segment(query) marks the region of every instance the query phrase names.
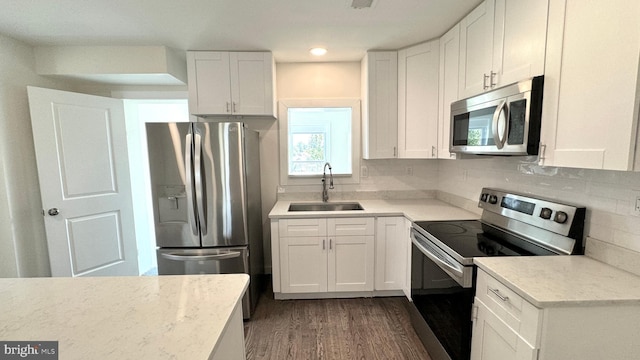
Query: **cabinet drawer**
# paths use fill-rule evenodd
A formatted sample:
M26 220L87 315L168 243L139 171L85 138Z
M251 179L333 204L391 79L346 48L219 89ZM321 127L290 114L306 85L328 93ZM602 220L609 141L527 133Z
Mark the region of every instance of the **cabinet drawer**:
M374 218L360 217L355 218L331 218L327 219L328 236L334 236L369 235L374 235L375 231Z
M327 236L327 219L315 218L317 219L279 219L279 237L290 237L313 236Z
M533 344L535 343L539 323L541 315L541 310L537 308L496 279L492 277L482 270L478 268L478 273L476 287L476 296L503 321L523 338Z

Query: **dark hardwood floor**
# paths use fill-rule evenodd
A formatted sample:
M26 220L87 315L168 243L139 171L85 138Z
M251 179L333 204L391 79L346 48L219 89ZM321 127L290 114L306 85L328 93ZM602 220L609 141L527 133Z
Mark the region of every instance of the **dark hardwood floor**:
M405 306L406 299L401 297L312 300L274 300L272 292L268 291L262 294L252 319L244 324L247 354L247 359L272 359L276 360L289 359L431 359L411 326Z

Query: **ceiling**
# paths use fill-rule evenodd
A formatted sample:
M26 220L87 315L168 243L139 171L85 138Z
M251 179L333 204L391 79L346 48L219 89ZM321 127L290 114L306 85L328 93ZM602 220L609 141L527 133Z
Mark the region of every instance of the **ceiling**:
M374 0L373 8L356 10L350 7L352 0L112 0L0 0L0 33L35 46L78 45L163 45L179 50L271 50L277 62L342 61L359 61L368 49L397 49L438 37L476 6L482 0ZM318 46L326 47L329 51L324 57L314 58L308 52L309 48Z

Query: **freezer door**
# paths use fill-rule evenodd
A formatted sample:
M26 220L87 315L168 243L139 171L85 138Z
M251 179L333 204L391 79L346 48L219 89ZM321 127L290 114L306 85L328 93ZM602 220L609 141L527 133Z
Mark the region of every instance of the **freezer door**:
M194 137L201 140L201 149L196 148L194 158L200 158L199 164L194 164L196 194L198 202L199 220L202 238L201 242L203 247L228 246L244 245L248 244L247 230L247 213L245 158L243 128L242 123L225 123L203 122L194 124Z
M236 248L210 249L174 249L162 248L157 250L158 272L159 275L182 275L205 274L223 274L248 273L249 269L248 264L248 252L247 247L238 247Z
M218 249L157 249L158 275L184 275L207 274L222 274L249 273L249 251L247 247L237 247ZM245 319L249 318L251 314L251 309L252 297L258 297L257 292L247 291L243 298L243 314Z
M193 153L193 144L190 123L146 123L151 188L156 237L156 243L158 247L201 247L200 238L196 217L194 186L192 174L193 168L191 161Z

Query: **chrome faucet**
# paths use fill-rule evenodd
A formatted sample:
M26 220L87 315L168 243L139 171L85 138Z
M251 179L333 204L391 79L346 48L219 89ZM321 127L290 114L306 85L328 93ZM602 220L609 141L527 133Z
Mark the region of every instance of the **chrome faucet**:
M323 202L327 202L329 198L326 182L326 169L328 166L330 173L330 178L329 189L334 189L332 170L331 166L329 162L326 162L323 170L322 185L323 189L322 190L322 200Z

